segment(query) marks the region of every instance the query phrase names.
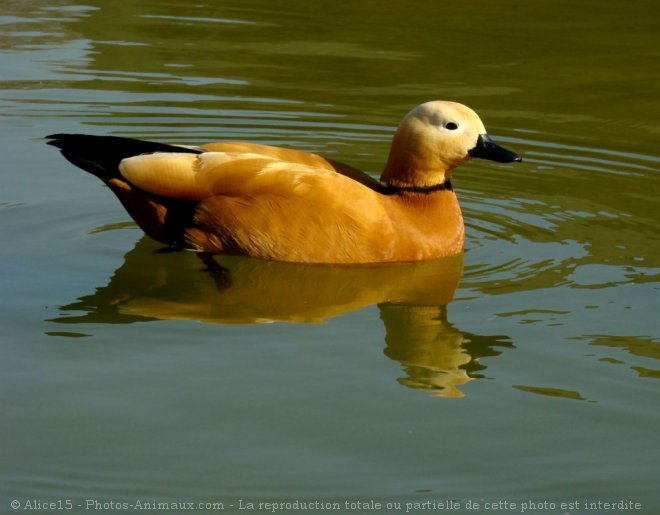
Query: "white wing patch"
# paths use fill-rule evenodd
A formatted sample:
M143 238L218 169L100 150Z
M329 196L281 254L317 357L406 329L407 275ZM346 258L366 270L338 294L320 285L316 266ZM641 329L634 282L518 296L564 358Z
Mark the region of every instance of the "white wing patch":
M253 153L233 152L207 152L200 154L172 153L159 153L137 156L125 159L120 164L119 169L122 176L132 184L150 193L166 197L189 200L201 200L215 195L234 196L252 196L262 193L286 195L301 195L308 191L317 180L326 180L339 176L335 171L288 162L271 157Z

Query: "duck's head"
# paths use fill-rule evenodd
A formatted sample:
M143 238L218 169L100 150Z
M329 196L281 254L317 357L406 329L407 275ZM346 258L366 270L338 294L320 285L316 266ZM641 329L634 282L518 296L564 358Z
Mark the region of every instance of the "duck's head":
M487 135L485 127L477 114L471 109L459 103L444 101L433 101L419 105L406 115L397 130L393 140L387 164L380 179L387 184L398 187L433 187L444 183L449 179L453 169L472 157L477 157L505 163L523 160L521 156L498 145Z

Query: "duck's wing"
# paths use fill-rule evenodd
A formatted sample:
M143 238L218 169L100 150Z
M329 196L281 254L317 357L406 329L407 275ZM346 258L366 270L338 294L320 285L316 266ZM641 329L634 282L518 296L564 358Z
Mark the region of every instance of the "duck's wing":
M170 153L165 152L135 156L123 160L119 167L121 176L131 184L149 193L163 197L184 200L202 200L213 196L250 197L262 194L296 195L315 186L338 182L363 189L365 184L339 172L322 157L301 152L300 160L287 160L262 153L250 153L243 151L208 151L200 154Z
M64 157L73 164L105 181L117 178L119 164L124 159L143 154L152 154L158 152L198 154L205 151L198 147L186 147L136 139L114 136L103 136L80 134L65 134L61 133L47 136L47 144L58 148Z
M149 194L162 198L195 201L194 215L185 225L182 238L186 247L207 252L240 254L269 259L304 262L368 262L387 250L392 230L387 211L378 194L364 185L332 169L288 162L259 154L224 152L207 152L197 155L159 153L129 158L121 162L120 171L126 181Z
M263 156L294 164L299 164L321 169L333 171L346 176L377 191L381 191L384 187L378 180L361 170L341 162L316 154L294 149L244 142L216 142L202 145L198 148L212 152L246 153Z

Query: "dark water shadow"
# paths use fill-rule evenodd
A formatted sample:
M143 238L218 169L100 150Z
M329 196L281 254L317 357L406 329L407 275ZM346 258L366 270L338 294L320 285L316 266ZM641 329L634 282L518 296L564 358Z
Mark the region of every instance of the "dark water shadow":
M480 357L499 355L498 347L513 347L510 338L501 335L483 336L462 332L448 321L446 305L451 302L460 280L463 267L463 256L418 263L370 266L337 266L278 263L239 257L220 257L216 260L227 272L213 275L201 271L203 264L190 253L159 253L153 242L144 237L126 254L124 262L105 285L69 304L60 307L61 315L48 321L68 325L98 323L103 324L118 324L164 320L197 320L205 323L244 324L276 322L319 323L345 313L376 305L386 329L384 354L402 364L405 376L398 379L402 385L432 391L438 395L455 397L464 395L457 387L481 375ZM54 331L48 334L59 335L62 331Z

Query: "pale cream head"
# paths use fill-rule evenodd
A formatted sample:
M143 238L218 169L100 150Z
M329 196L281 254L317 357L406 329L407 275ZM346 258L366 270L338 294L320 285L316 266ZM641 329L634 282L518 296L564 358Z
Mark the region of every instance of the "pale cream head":
M469 153L477 144L480 134L485 134L486 130L478 115L471 109L459 103L446 101L432 101L417 106L406 115L399 126L394 137L387 164L381 176L381 180L388 184L404 187L426 187L441 184L448 180L453 169L469 159Z

